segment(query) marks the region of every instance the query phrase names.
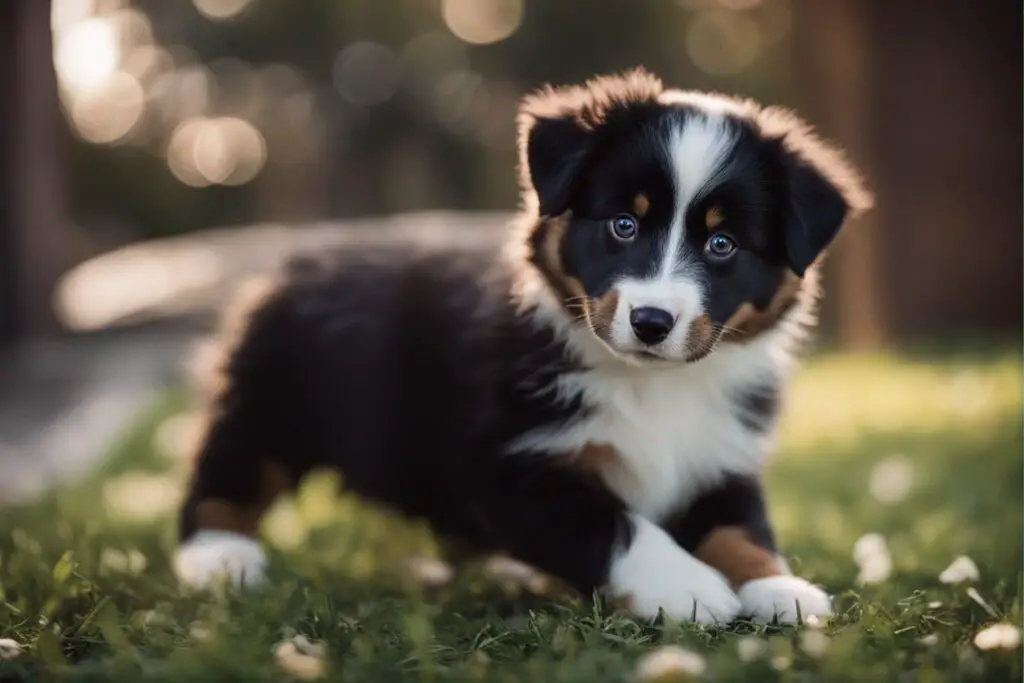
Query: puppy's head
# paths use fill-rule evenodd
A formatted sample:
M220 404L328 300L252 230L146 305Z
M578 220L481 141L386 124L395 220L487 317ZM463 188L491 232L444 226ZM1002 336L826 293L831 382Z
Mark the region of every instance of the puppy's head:
M613 354L628 361L694 361L708 355L720 340L742 341L774 325L801 293L806 276L851 213L869 207L871 199L841 155L814 137L801 121L784 111L724 97L663 89L659 80L639 70L622 75L597 78L582 86L545 89L524 99L518 118L521 180L531 216L528 254L561 308L574 324L588 328Z

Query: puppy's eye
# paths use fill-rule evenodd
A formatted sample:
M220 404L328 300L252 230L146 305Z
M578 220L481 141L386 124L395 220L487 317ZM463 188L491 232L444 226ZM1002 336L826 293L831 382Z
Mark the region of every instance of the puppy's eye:
M705 253L712 258L720 260L728 258L733 255L736 249L736 244L731 238L722 233L717 233L708 239L705 246Z
M636 218L627 214L621 214L609 220L609 227L615 237L620 240L625 241L632 240L635 236L637 231L638 223Z

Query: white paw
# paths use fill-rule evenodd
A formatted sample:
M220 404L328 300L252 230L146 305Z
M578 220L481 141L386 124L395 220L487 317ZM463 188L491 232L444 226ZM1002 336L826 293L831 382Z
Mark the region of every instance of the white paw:
M196 533L178 549L174 562L175 573L183 583L199 588L213 587L227 578L231 585L249 587L258 585L264 580L267 561L264 553L258 542L249 537L233 532L204 530Z
M779 623L792 624L797 623L798 618L797 604L799 604L799 614L804 619L811 615L824 619L832 614L832 602L828 595L819 588L799 577L783 575L753 580L743 585L738 592L739 598L742 603L742 615L751 617L757 623L770 623L777 617Z
M661 528L638 516L634 516L635 532L631 546L613 562L610 575L610 588L613 594L627 598L630 610L637 616L647 619L657 617L661 607L670 618L679 621L695 621L703 624L728 623L738 615L741 603L723 576L682 549Z

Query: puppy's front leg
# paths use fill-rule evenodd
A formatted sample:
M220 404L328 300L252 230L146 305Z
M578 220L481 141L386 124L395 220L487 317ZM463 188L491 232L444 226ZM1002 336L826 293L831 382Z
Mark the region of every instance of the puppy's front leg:
M803 579L791 575L785 562L778 553L767 517L761 485L757 478L730 476L717 488L702 495L687 509L666 522L663 526L680 544L701 560L721 572L736 589L742 605L741 614L760 622L796 623L799 616L828 617L832 611L831 600L825 592Z
M475 470L471 497L471 514L491 545L502 548L517 559L563 580L587 595L598 589L620 599L632 613L642 618L657 617L661 608L675 620L725 624L735 617L741 604L723 576L682 549L666 532L653 523L627 510L621 500L598 482L575 472L520 455Z

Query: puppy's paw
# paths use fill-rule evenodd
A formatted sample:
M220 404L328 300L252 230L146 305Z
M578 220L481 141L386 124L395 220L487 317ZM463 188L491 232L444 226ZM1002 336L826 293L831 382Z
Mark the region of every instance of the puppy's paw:
M174 569L180 581L195 588L209 588L221 584L226 578L232 586L249 588L260 584L264 581L267 562L266 555L256 540L243 535L231 532L205 530L196 533L178 549L174 562Z
M660 607L673 620L709 624L724 624L733 620L739 613L741 603L723 576L682 549L661 529L647 520L636 518L636 532L631 546L613 563L610 580L610 589L614 595L623 598L628 610L639 617L650 619L658 616Z
M752 580L743 585L737 593L742 605L741 615L749 616L757 623L771 623L776 617L779 623L790 624L797 624L799 604L799 615L804 619L812 615L821 619L827 619L832 613L832 601L824 591L799 577L784 575Z

